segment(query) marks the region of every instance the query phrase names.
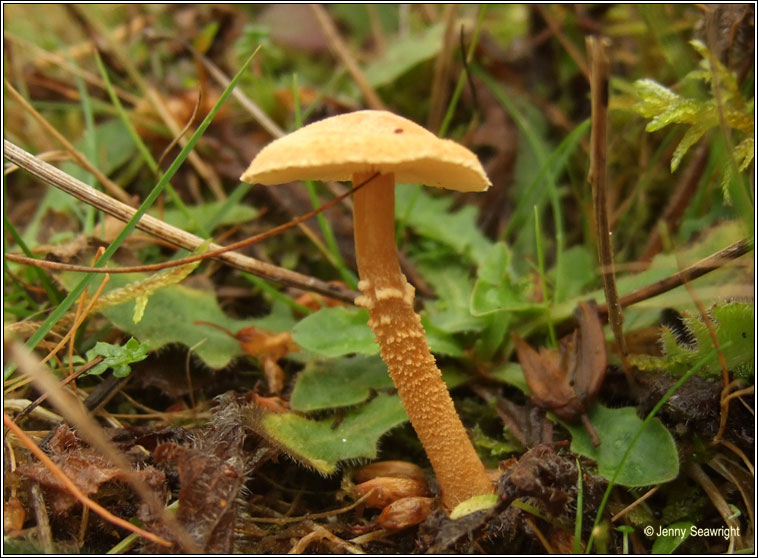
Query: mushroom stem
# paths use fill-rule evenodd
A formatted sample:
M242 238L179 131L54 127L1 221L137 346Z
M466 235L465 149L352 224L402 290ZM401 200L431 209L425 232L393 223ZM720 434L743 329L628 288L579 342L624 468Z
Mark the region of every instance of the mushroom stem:
M493 493L493 488L460 420L426 340L420 318L413 309L414 289L407 281L399 266L394 229L394 174L380 174L354 195L354 217L356 256L360 279L359 288L363 294L355 302L369 310L369 324L375 334L384 360L409 418L429 458L441 490L443 506L450 510L457 504L474 496ZM371 179L372 173L354 173L353 183L358 184Z

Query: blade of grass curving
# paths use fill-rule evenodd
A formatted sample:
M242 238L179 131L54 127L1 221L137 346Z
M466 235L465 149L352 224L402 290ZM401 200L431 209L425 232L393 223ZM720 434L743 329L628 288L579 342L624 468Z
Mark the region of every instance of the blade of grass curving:
M85 84L83 80L80 76L76 75L74 77L80 97L80 102L85 126L85 130L83 151L86 158L96 164L98 160L97 149L97 138L92 103ZM90 236L94 230L96 214L98 214L93 206L86 206L84 225L84 231L86 235ZM86 177L86 183L91 186L97 188L97 182L91 174L87 172Z
M111 101L134 143L143 160L151 170L155 176L160 176L160 169L158 164L145 144L137 132L123 106L111 82L106 68L97 49L94 54L97 66L102 78ZM169 182L165 189L171 199L182 214L187 220L203 238L210 238L211 236L196 220L173 187Z
M568 162L569 158L589 131L590 127L590 120L588 119L578 125L572 132L567 135L553 151L548 159L541 167L526 189L527 194L516 200L516 206L505 228L504 235L505 236L523 227L524 222L528 215L529 208L535 204L542 191L540 185L550 171L556 174L551 176L560 174Z
M249 281L250 283L259 288L265 293L272 297L272 299L280 301L296 311L306 315L313 313L313 311L309 308L300 304L274 287L266 281L250 273L242 272L243 277Z
M349 270L345 264L335 238L332 227L322 212L317 215L317 221L325 240L329 251L340 275L345 282L353 289L357 288L357 280L353 273ZM295 124L298 129L303 126L301 111L297 74L293 74L293 94L295 114ZM315 182L306 179L305 183L313 208L317 209L320 205L316 192Z
M590 553L594 539L594 534L601 520L603 512L609 499L612 489L619 474L632 450L646 427L662 407L684 383L688 379L705 364L716 355L715 349L711 349L704 357L697 362L665 393L648 414L631 440L627 448L617 466L613 476L609 481L608 485L600 504L593 526L592 533L588 541L585 551L586 555ZM725 343L721 346L722 350L732 343Z
M212 231L222 220L227 213L234 207L241 202L242 198L245 196L252 186L252 185L248 183L240 182L231 194L227 198L222 205L210 219L206 223L208 230Z
M544 258L539 214L538 207L534 205L535 240L536 244L538 268L543 299L545 305L548 311L550 306L551 298L548 291L544 263ZM552 321L549 316L549 311L547 312L548 317L547 322L552 347L557 347L557 340L554 326Z
M581 554L581 538L583 514L583 483L581 465L579 459L576 457L576 462L578 475L577 482L577 493L575 523L573 547L571 552L574 554Z
M451 122L466 80L467 67L465 65L460 74L446 111L444 118L438 133L438 137L445 137ZM470 63L473 59L474 52L478 42L479 36L487 6L482 4L479 9L478 17L473 36L466 55L466 64Z
M107 263L126 238L134 229L137 223L151 206L180 167L230 95L250 63L260 50L260 45L248 58L228 86L222 93L219 99L182 150L153 189L140 206L132 218L110 245L100 259L96 262L95 267L102 267ZM34 349L37 345L68 310L94 278L97 274L87 274L69 293L61 303L42 324L26 343L26 348ZM15 366L11 364L4 371L4 379L8 378L15 370Z
M552 156L556 156L555 151L550 157L546 152L546 148L535 129L496 81L485 71L475 64L471 64L473 73L482 80L490 91L514 121L527 140L540 165L540 170L533 184L538 184L538 180L541 180L544 168L545 183L555 223L556 244L555 259L555 268L560 269L563 255L564 231L563 216L559 197L558 188L555 178L557 174L551 163ZM581 131L586 123L582 123L571 133L577 143L581 137ZM555 291L559 291L560 273L556 277ZM568 149L565 157L568 158Z
M54 285L51 279L43 268L34 267L36 273L52 305L58 304L62 299L60 291ZM15 241L27 257L34 258L34 256L16 229L6 216L8 215L3 215L5 230L9 232Z

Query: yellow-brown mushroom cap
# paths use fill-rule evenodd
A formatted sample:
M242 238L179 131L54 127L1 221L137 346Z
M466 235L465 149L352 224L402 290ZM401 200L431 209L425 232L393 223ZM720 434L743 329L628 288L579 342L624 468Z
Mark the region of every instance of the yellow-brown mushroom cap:
M414 122L386 111L365 110L340 115L315 122L272 142L261 150L240 179L246 182L272 185L301 180L326 180L349 181L355 173L394 173L396 182L420 184L463 191L483 191L492 185L475 154L454 141L439 138Z

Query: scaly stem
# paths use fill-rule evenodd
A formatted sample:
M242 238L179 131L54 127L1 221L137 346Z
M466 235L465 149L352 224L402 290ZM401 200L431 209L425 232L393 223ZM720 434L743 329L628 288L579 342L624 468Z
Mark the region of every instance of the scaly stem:
M458 503L474 496L493 493L493 488L460 420L426 340L420 318L413 309L414 288L408 284L399 267L394 229L394 174L384 174L378 176L354 195L354 221L357 265L360 277L359 288L363 294L355 302L369 309L369 324L375 334L384 360L409 418L429 458L441 489L443 506L450 510ZM372 173L355 173L353 183L358 184L371 178Z

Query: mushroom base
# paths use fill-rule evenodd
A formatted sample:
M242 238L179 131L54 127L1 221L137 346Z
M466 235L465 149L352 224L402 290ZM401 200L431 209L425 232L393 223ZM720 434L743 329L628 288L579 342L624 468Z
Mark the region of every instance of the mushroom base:
M355 302L369 310L370 318L369 324L375 334L384 360L411 422L430 460L442 493L442 505L450 510L457 504L474 496L493 493L493 488L458 416L434 358L431 353L418 315L413 308L414 289L406 280L399 267L394 230L394 178L392 174L379 176L355 193L354 212L356 255L360 279L359 287L363 294ZM356 185L370 179L372 174L355 174L353 180Z

